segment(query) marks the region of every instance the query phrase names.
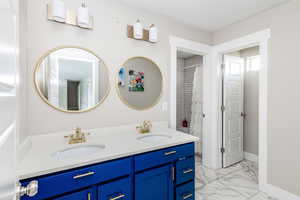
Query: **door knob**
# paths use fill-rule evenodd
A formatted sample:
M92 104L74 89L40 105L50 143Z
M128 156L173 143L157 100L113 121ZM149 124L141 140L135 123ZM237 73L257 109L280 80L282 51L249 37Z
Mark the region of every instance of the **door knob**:
M246 118L246 114L243 112L241 112L241 117Z
M22 196L26 195L30 197L31 197L35 196L38 192L38 181L34 180L32 181L26 186L21 186L20 182L18 185L17 191L17 195L18 197L22 197Z

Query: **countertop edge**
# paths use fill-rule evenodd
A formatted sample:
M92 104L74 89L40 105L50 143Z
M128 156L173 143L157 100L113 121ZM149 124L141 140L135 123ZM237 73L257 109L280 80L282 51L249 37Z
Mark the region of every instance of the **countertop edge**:
M139 150L140 151L135 151L122 154L119 154L115 156L103 157L104 158L94 159L89 161L81 162L80 161L76 164L72 164L64 166L65 167L54 168L50 170L42 171L34 173L31 173L18 175L18 178L21 180L31 179L37 177L47 175L54 173L60 172L86 166L113 160L127 157L143 153L149 152L166 148L170 147L189 143L196 142L199 140L197 139L187 139L184 141L176 142L169 144L165 144L160 146L147 148Z

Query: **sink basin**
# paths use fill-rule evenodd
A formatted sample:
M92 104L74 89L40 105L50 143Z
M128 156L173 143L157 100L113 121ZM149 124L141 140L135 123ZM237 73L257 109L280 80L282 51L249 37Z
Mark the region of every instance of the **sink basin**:
M137 138L138 140L148 143L161 143L168 140L172 138L171 136L165 135L144 135L146 136L141 136Z
M65 149L54 153L52 156L53 157L60 160L71 159L72 159L85 156L89 156L89 155L97 153L105 149L105 145L80 145L82 146L78 146Z

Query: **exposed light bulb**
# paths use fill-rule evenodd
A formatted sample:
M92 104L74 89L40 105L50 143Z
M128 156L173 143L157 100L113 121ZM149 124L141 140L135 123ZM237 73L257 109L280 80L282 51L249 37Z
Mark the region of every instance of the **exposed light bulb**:
M137 20L133 27L134 31L133 29L134 34L134 38L137 39L142 39L143 37L143 28L140 22L140 20Z
M89 10L86 4L86 1L83 1L81 7L78 8L77 22L78 26L85 28L88 28L90 24L90 21Z
M149 41L155 43L158 41L158 32L157 27L153 24L151 24L149 30Z
M52 0L52 5L53 19L56 21L61 22L65 22L66 18L66 16L65 3L61 0Z

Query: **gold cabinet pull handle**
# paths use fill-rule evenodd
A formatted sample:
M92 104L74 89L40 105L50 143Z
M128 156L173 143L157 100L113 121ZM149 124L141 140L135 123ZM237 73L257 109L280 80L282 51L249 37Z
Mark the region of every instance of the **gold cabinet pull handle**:
M73 179L77 179L82 178L88 176L94 175L96 173L94 172L88 172L88 173L77 175L73 177Z
M175 154L178 152L176 151L169 151L171 152L166 152L165 155L166 156L170 155Z
M120 194L119 196L112 198L109 199L111 200L117 200L125 197L125 195L124 194Z
M193 171L193 169L190 169L183 171L183 174L192 173Z
M91 193L88 193L88 200L91 200Z
M192 197L194 195L192 194L186 194L188 195L184 195L183 198L184 200Z

